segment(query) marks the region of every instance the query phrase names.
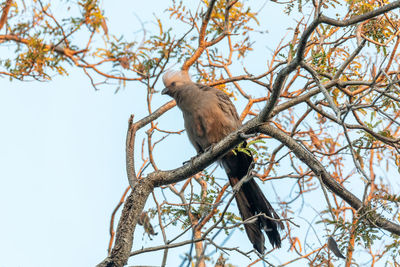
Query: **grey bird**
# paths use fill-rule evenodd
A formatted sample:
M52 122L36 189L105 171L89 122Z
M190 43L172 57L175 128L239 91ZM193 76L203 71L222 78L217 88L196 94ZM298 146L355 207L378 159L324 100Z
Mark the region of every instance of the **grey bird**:
M227 95L223 92L215 88L200 84L193 83L187 71L169 71L163 75L163 82L166 87L161 93L170 96L176 100L177 105L183 114L185 128L190 141L195 148L198 154L202 153L221 140L230 133L239 128L241 124L237 111ZM263 229L267 235L269 240L273 247L281 247L281 240L278 228L284 229L283 223L279 219L279 217L263 194L260 188L254 180L250 179L249 181L243 184L235 196L238 208L243 221L258 214L263 213L268 217L259 216L244 225L247 235L253 246L261 255L265 249L264 243L265 239L261 229ZM229 179L231 187L234 187L247 173L253 161L253 157L243 152L234 153L230 151L220 159Z
M328 239L327 244L328 248L338 257L344 259L346 259L345 255L344 257L343 255L340 251L336 242L332 237L331 235Z

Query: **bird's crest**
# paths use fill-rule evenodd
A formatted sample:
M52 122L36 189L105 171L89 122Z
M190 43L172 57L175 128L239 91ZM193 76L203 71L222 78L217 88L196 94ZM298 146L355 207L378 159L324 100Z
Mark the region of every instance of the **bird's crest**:
M187 71L185 71L179 70L181 71L175 70L168 70L163 76L163 82L165 86L168 86L174 82L179 83L190 83L192 82L190 77Z

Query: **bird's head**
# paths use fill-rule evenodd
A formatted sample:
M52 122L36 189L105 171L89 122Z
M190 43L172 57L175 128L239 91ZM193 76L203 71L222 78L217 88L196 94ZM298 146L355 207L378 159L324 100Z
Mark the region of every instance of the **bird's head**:
M192 82L189 75L187 71L167 71L163 76L163 82L165 86L161 93L166 94L170 96L174 96L174 94L186 84L188 84L192 83Z

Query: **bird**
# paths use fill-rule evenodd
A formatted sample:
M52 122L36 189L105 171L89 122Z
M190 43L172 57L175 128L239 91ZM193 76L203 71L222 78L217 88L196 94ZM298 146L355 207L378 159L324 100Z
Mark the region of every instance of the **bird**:
M203 153L221 140L230 133L239 128L242 124L235 107L226 93L213 87L193 82L190 77L188 71L180 70L169 70L163 75L162 79L165 87L160 93L172 97L183 114L184 124L186 132L191 143L199 154ZM244 227L247 235L255 250L262 254L265 252L265 238L262 232L264 230L272 246L279 248L281 247L281 239L278 228L284 229L284 225L254 179L250 179L242 185L235 195L236 202L243 222L256 215L255 219L244 223ZM219 161L225 170L229 180L231 187L233 187L242 179L247 176L249 169L253 164L253 155L239 151L234 152L230 151L220 158Z
M339 249L337 244L335 240L334 240L332 236L329 236L327 243L327 245L329 249L330 250L339 258L346 259L345 255L344 257L343 255Z

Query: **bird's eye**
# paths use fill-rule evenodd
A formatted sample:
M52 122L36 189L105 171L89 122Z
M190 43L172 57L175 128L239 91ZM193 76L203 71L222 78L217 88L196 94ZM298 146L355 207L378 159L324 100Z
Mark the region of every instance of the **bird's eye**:
M171 86L175 86L176 84L176 82L172 82L171 85Z

